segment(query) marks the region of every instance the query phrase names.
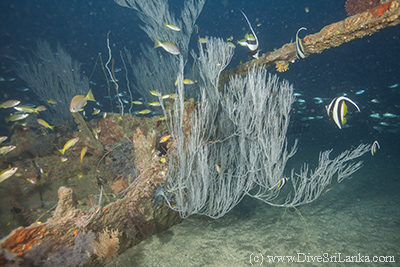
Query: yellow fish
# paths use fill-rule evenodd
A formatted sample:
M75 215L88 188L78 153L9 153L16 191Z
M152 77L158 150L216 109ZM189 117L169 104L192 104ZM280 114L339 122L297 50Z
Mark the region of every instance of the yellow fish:
M57 101L53 99L48 99L50 100L45 100L48 104L52 104L53 105L57 104Z
M159 141L159 143L163 143L169 140L172 136L170 135L165 135L161 137Z
M155 101L148 104L150 106L161 106L161 103L157 101Z
M22 120L29 116L29 113L17 113L10 115L8 119L7 117L5 120L7 124L10 121L15 121Z
M5 146L0 148L0 155L2 155L6 154L11 151L15 149L16 147L15 145L11 145L9 146Z
M0 144L5 141L8 137L6 136L1 136L0 139Z
M145 115L143 114L148 114L152 112L153 111L149 109L146 109L142 110L136 113L138 114Z
M203 38L199 38L198 41L198 42L203 44L206 43L206 38L202 37Z
M6 101L1 104L0 103L0 108L11 108L16 106L20 104L20 101L18 100L10 100Z
M54 130L54 126L50 126L47 122L42 119L38 118L40 119L37 119L37 122L41 125L46 128L48 128L52 130Z
M160 42L156 37L155 39L155 44L154 48L162 47L164 50L174 55L176 55L180 54L180 52L177 46L174 44L170 42L163 42L165 43Z
M13 167L2 171L0 174L0 183L7 179L8 178L15 174L18 169L18 167Z
M152 94L154 96L158 96L156 97L161 96L161 93L155 90L151 90L149 91L151 95Z
M196 83L197 82L190 79L184 79L183 82L184 84L188 85Z
M73 138L68 141L67 142L64 146L63 149L59 149L60 153L63 155L64 155L66 150L67 150L73 146L79 141L79 137L75 137L77 138Z
M96 101L92 93L91 88L86 96L82 95L77 95L72 98L70 105L70 112L74 113L77 112L86 105L87 101Z
M80 155L80 163L82 163L82 160L86 153L88 148L86 145L84 148L82 148Z
M92 115L96 115L99 114L101 110L99 109L94 108L94 112L93 110Z
M25 113L39 113L40 111L44 111L48 109L46 107L42 105L37 107L38 108L34 108L26 106L20 105L22 106L15 106L14 109L16 109L18 111Z
M167 27L172 30L177 31L181 31L181 28L175 25L171 24L164 23L164 26Z
M144 102L140 101L136 100L138 101L132 101L132 104L138 105L142 105L143 103Z

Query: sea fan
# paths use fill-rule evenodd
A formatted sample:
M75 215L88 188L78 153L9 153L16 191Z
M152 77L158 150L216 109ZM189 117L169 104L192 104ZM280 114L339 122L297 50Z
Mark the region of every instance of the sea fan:
M361 13L369 9L379 6L381 3L381 1L379 0L347 0L345 6L347 14L350 16L360 13Z

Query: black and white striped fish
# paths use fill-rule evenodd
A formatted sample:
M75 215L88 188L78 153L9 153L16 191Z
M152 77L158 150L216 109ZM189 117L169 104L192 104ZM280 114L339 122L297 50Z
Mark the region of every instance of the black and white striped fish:
M259 47L258 39L247 17L243 11L239 9L240 12L242 13L246 20L251 30L254 37L255 38L247 38L246 43L247 43L247 47L251 50L250 51L248 54L252 56L257 59L259 58L259 54L258 45Z
M342 129L342 127L346 122L347 121L345 117L347 113L347 105L345 104L345 100L353 104L357 109L360 113L360 109L355 102L348 98L343 96L341 96L333 99L331 103L325 107L330 121L335 123L339 128L340 129Z
M269 189L269 191L275 188L277 189L275 190L279 190L281 188L287 183L288 179L289 178L283 177L278 183Z
M302 39L299 38L298 35L301 30L307 30L307 28L303 27L302 27L297 31L296 36L296 55L298 59L301 59L306 60L306 57L304 48L302 43Z

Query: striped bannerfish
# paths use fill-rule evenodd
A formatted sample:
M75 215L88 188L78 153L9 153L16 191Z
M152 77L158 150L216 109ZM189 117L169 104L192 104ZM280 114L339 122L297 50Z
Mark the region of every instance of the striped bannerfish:
M259 54L258 45L259 47L258 39L247 17L243 11L239 9L240 12L242 13L246 20L251 30L254 37L252 37L246 38L247 47L251 50L250 51L248 54L248 55L252 56L257 59L259 58Z
M345 115L347 114L347 106L344 101L347 101L353 104L357 109L360 113L360 109L355 102L348 98L343 96L341 96L333 99L331 103L329 105L325 106L330 121L335 123L339 128L340 129L342 129L342 125L346 124L347 119L346 121Z
M302 27L297 31L296 36L296 55L298 59L301 59L306 60L306 58L305 51L303 46L302 41L298 36L299 32L302 30L307 30L307 28L303 27Z

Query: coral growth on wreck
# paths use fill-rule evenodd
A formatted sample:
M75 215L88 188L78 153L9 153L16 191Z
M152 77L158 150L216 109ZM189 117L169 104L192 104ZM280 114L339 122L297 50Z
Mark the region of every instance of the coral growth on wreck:
M369 9L379 6L381 3L381 1L379 0L347 0L345 6L347 14L350 16L361 13Z

